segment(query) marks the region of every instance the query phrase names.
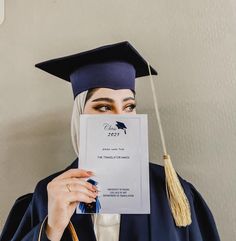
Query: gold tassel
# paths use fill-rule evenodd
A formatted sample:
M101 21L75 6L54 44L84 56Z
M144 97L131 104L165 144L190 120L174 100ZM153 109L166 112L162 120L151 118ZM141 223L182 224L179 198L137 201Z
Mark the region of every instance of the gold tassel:
M186 226L191 224L192 220L191 219L191 214L190 205L182 187L176 172L175 171L171 161L170 157L167 153L166 148L164 136L162 128L161 122L156 95L155 88L152 77L150 66L148 62L147 62L150 79L154 102L155 111L157 119L160 132L161 141L164 155L163 154L164 163L165 177L166 191L169 204L176 226L181 227L186 227Z
M191 219L191 212L189 202L185 194L182 186L172 164L170 157L167 153L166 155L163 156L164 162L165 177L166 183L166 190L169 203L170 207L176 226L181 227L186 227L186 226L191 224L192 220Z

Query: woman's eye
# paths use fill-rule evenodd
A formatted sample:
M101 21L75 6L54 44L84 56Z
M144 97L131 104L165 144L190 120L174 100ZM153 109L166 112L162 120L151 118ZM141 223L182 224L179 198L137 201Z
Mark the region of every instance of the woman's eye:
M101 112L105 112L112 111L113 109L113 107L109 105L97 105L99 106L94 106L93 109L95 109L97 111ZM127 105L125 108L124 106L124 111L131 112L136 108L136 104L131 104Z
M129 105L125 108L129 109L127 110L131 112L136 108L136 104L133 104Z
M111 110L110 106L104 105L100 106L98 106L94 107L94 109L101 112L105 112L109 110Z

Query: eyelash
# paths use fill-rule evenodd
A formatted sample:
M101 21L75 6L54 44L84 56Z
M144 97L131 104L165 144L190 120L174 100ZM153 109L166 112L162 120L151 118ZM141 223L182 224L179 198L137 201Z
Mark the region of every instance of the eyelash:
M105 105L100 105L93 107L94 109L101 112L106 112L102 110L99 110L103 107L109 107L109 110L111 110L111 106L107 105L103 104ZM136 104L131 104L127 106L126 105L126 109L127 107L131 107L132 108L132 112L136 107Z

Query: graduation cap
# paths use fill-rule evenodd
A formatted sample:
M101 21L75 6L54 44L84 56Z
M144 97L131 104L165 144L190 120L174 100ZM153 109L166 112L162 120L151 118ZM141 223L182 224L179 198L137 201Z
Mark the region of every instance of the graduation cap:
M191 222L191 215L189 202L185 194L176 172L173 167L170 157L167 152L158 108L155 87L153 82L152 75L157 75L157 71L153 68L148 63L128 41L118 43L104 46L87 51L64 57L54 59L36 64L35 66L49 73L67 81L71 82L74 96L74 98L80 93L93 88L131 89L131 90L135 91L135 78L143 76L150 76L152 91L154 99L154 105L160 133L163 150L164 154L163 154L165 174L166 192L170 208L176 225L180 227L189 225ZM117 123L120 128L124 128L121 124Z
M104 46L72 55L42 62L35 65L37 67L51 74L67 81L71 82L74 96L74 98L80 93L86 90L99 87L117 89L130 89L135 91L135 78L149 75L149 71L147 67L147 63L144 59L130 43L126 41L118 43ZM157 71L151 67L151 72L153 75L157 75Z
M126 130L127 128L123 122L116 121L116 125L118 129L120 129L124 130L125 135L126 134Z

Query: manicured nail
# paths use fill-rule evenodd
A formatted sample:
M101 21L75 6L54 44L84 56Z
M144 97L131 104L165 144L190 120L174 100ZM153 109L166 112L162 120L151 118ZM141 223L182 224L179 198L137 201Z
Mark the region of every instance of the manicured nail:
M94 191L97 191L98 190L96 186L94 184L92 187Z
M91 171L87 171L87 174L89 175L93 175L95 174Z

